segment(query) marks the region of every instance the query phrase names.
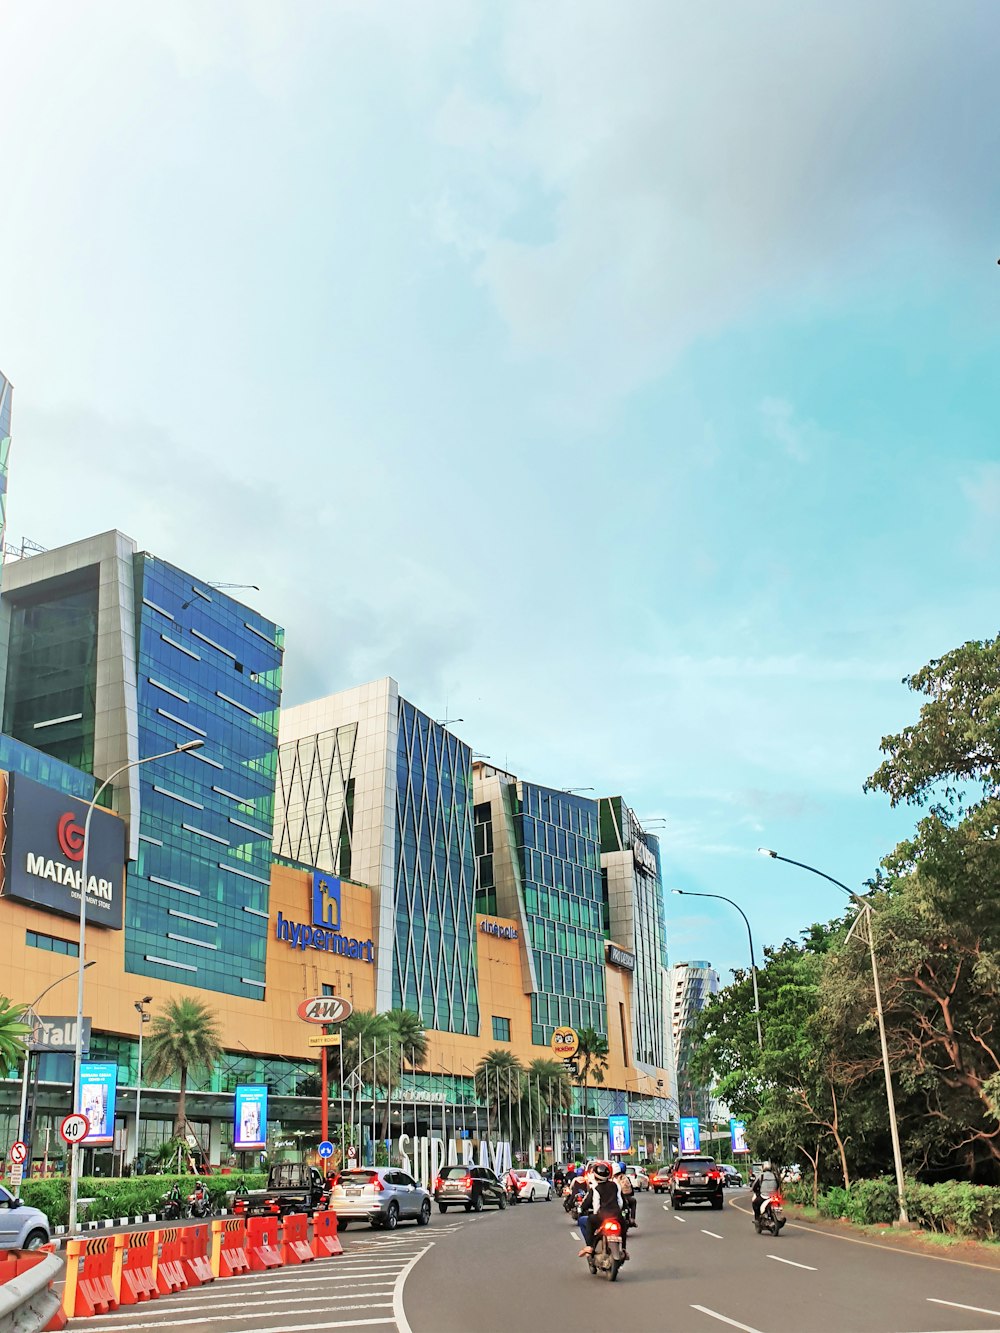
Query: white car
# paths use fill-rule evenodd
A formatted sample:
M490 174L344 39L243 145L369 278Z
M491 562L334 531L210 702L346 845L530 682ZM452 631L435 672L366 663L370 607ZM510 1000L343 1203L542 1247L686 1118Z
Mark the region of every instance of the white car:
M518 1183L519 1200L532 1202L538 1199L548 1201L552 1199L554 1191L550 1182L533 1169L515 1169L512 1173Z
M650 1182L648 1174L639 1167L632 1163L627 1163L623 1169L623 1174L627 1175L631 1181L635 1191L649 1190L650 1186Z

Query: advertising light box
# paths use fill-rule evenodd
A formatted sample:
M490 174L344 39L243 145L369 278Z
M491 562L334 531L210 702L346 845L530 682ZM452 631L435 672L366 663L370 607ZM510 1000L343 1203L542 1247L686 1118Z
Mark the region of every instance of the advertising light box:
M611 1115L608 1119L610 1152L616 1154L626 1153L630 1152L632 1147L630 1119L627 1115Z
M265 1149L267 1140L267 1104L268 1088L263 1085L238 1085L235 1091L233 1148L237 1151Z
M679 1123L679 1150L683 1153L695 1153L700 1151L700 1124L697 1117L681 1117Z
M88 1134L81 1142L85 1146L111 1145L114 1139L115 1110L118 1068L116 1063L94 1062L83 1062L81 1066L80 1100L77 1110L88 1118L90 1128Z

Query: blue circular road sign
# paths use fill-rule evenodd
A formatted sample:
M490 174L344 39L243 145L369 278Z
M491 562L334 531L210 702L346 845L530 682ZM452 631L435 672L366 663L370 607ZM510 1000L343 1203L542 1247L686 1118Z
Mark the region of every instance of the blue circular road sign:
M318 1151L321 1158L328 1158L332 1156L334 1149L333 1144L329 1141L324 1141L319 1144Z

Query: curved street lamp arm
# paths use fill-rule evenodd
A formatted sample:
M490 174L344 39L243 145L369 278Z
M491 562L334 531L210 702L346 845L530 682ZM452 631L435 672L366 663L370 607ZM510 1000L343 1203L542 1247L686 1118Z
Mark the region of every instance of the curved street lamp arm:
M774 859L787 863L810 872L830 882L850 896L854 901L859 901L859 895L842 882L813 866L786 857L768 850L767 855Z

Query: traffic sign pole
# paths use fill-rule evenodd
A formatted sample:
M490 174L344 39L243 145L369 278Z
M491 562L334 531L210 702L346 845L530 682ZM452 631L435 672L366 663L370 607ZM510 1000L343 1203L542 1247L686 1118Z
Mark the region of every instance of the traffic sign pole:
M325 1143L329 1136L329 1096L327 1050L325 1045L321 1050L320 1058L321 1068L321 1141Z

